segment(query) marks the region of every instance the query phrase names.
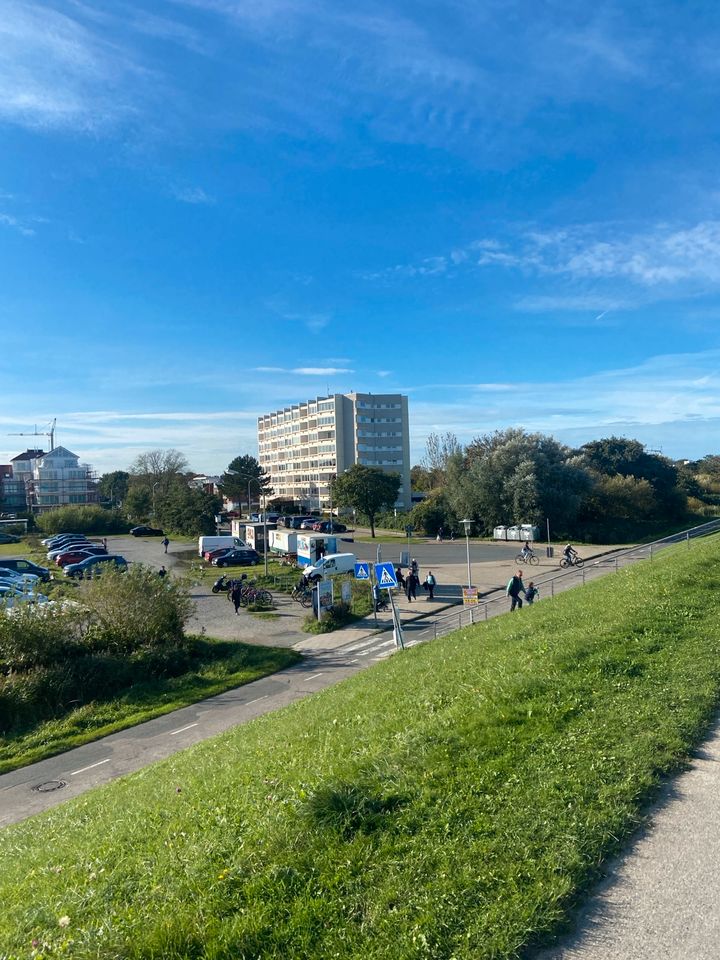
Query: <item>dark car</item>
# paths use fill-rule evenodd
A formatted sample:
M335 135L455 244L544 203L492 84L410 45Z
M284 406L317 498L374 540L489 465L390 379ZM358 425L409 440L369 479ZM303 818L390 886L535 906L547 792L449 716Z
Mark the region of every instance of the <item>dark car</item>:
M0 532L0 543L5 544L16 543L20 542L20 537L15 535L3 532Z
M260 555L255 550L248 548L237 548L229 551L225 554L212 560L212 564L218 567L222 567L234 565L255 565L259 563L261 559Z
M38 575L42 581L49 581L51 578L50 570L24 558L2 558L1 566L24 574L26 573Z
M100 556L107 555L108 551L104 547L94 546L79 548L72 548L58 555L55 559L56 564L62 567L75 563L78 563L90 556Z
M139 525L130 529L130 534L135 537L146 536L163 536L164 532L162 529L156 528L146 525Z
M235 547L224 547L211 550L205 551L203 557L207 562L211 562L216 559L236 549Z
M323 521L318 521L313 525L313 529L315 532L328 533L342 533L347 531L347 527L343 524L335 520L321 520Z
M67 565L64 569L65 575L69 577L78 579L89 578L101 572L105 565L112 564L122 571L127 570L127 562L123 556L113 554L104 556L91 556L78 563Z
M308 521L316 519L311 517L305 516L296 516L291 518L290 517L290 522L285 525L295 530L302 528L301 527L301 523Z

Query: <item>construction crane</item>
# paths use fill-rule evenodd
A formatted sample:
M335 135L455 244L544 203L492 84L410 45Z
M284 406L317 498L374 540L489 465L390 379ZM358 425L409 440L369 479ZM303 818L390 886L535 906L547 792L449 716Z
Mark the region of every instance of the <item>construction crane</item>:
M53 450L55 445L54 441L55 437L56 417L48 425L49 427L49 431L38 431L36 424L32 432L28 432L12 433L7 435L14 436L36 436L40 435L50 437L50 450Z

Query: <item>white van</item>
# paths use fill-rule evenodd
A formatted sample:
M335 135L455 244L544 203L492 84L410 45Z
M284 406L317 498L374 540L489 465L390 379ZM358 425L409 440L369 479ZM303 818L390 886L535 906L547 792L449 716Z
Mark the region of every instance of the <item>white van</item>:
M224 548L245 547L248 545L241 538L229 535L221 535L219 536L200 536L198 542L198 553L201 558L207 551Z
M306 579L313 580L324 579L328 577L350 572L354 572L354 568L356 561L356 556L351 553L337 553L324 555L312 565L304 568L303 573Z

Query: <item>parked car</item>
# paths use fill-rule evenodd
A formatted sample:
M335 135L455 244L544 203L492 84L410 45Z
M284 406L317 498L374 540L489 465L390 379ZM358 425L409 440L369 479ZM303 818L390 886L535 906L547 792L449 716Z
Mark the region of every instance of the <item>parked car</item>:
M238 548L234 546L229 547L223 547L209 550L204 553L203 557L207 562L211 562L216 559Z
M80 562L75 564L69 564L64 568L64 572L67 577L77 579L89 578L98 573L108 564L116 566L119 570L123 571L127 569L127 562L123 556L110 554L105 556L91 556Z
M301 528L301 524L307 521L313 521L317 518L305 516L297 516L290 518L290 524L285 524L292 529L296 530Z
M56 534L41 540L41 544L47 547L50 549L52 545L58 544L64 541L73 539L84 538L86 534L78 533L62 533L60 534Z
M35 574L43 581L49 581L52 577L49 569L24 558L2 558L1 562L4 569L9 569L16 572Z
M48 560L54 560L63 553L72 550L82 549L96 545L87 540L79 540L77 541L72 541L52 549L46 555Z
M3 532L0 532L0 543L3 544L16 543L20 542L20 537L15 535Z
M211 561L214 566L223 567L234 565L255 565L259 563L261 559L260 555L254 549L246 548L239 548L230 551L222 556Z
M316 521L316 518L310 517L303 520L302 521L299 526L299 529L304 530L313 530L314 525Z
M316 532L327 533L342 533L347 531L347 527L343 524L335 520L323 520L315 522L312 529Z
M21 573L5 567L0 567L0 580L16 582L20 584L29 584L34 585L39 582L41 578L37 574L27 573Z
M164 532L162 529L156 528L146 525L139 525L130 529L130 534L135 537L146 536L164 536Z
M7 610L13 608L26 604L48 603L48 596L34 592L22 593L18 593L11 587L0 584L0 608Z
M73 563L78 563L90 556L98 556L107 555L108 551L103 547L92 546L80 549L71 549L58 555L55 559L57 565L63 567Z

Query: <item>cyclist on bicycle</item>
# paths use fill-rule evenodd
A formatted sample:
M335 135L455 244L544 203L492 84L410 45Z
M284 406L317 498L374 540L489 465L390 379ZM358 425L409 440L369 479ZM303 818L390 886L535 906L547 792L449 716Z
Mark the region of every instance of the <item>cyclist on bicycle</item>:
M523 560L527 560L534 555L532 548L530 545L529 541L526 541L523 546L521 552Z
M578 554L569 542L564 549L564 556L569 564L574 564L573 563Z

